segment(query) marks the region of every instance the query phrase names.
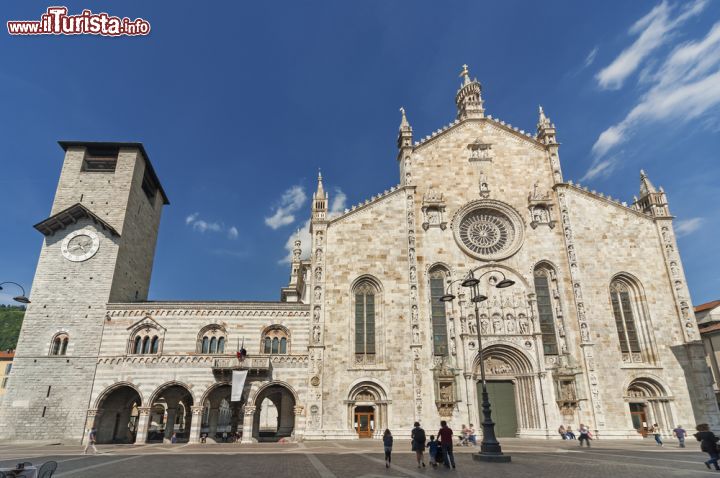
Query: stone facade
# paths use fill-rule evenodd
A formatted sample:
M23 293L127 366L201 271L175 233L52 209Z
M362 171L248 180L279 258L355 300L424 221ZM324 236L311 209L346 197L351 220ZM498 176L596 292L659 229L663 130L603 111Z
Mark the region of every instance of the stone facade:
M289 284L282 289L280 302L147 302L147 292L160 214L166 199L141 144L62 143L67 152L51 218L35 226L46 236L8 390L0 411L0 425L10 439L43 438L80 440L85 429L97 426L99 441L143 443L178 436L182 441L219 440L236 432L244 442L283 439L348 439L377 436L388 426L397 435L408 433L415 419L432 428L443 418L457 429L463 423L481 423L477 387L484 366L500 436L553 437L559 424L588 424L598 437L638 437L654 422L667 434L677 423L720 422L664 193L641 174L640 197L631 206L563 180L555 127L540 109L536 134L530 134L485 114L481 85L465 70L456 98L458 119L417 143L403 109L398 144L400 184L340 214L328 216L328 197L320 176L311 207L311 257L301 258L299 240L295 243ZM88 238L81 251L90 258L70 256L74 231ZM460 283L470 275L478 279L481 301ZM114 171L87 171L94 160L115 162ZM59 337L70 339L60 354L53 344ZM247 373L242 390L230 383ZM235 356L242 346L248 356ZM270 409L276 427L267 418Z

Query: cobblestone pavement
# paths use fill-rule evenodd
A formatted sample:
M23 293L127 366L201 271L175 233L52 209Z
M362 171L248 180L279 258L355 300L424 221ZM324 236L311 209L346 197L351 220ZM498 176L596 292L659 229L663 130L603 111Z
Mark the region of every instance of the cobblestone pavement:
M702 463L705 457L694 442L685 449L679 449L675 443L667 443L664 448L657 447L653 441L594 441L591 449L579 448L576 442L503 439L503 450L512 456L512 464L479 463L471 458L476 449L466 447L456 448L457 470L417 468L414 456L409 450L409 443L396 438L392 468L385 469L381 442L373 440L329 442L308 442L297 444L264 444L246 445L224 444L189 445L98 445L99 455L82 456L82 447L66 445L32 444L24 445L0 444L0 468L8 467L24 460L38 464L52 459L60 463L55 477L126 477L130 476L177 477L245 476L259 474L277 477L310 478L437 477L560 477L606 478L611 477L675 477L720 475L720 472L708 471Z

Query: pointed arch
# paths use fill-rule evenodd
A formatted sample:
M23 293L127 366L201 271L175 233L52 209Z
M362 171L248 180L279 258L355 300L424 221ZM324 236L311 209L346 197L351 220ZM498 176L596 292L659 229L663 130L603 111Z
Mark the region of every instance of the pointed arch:
M543 351L544 355L559 355L558 340L555 322L557 319L555 312L556 306L553 302L559 300L559 297L554 299L550 289L557 283L557 271L549 262L541 261L535 265L533 272L534 286L536 297L536 302L539 316L538 320L542 339Z
M446 308L446 303L439 300L445 293L445 288L450 272L448 268L441 264L435 264L428 270L428 279L431 304L430 304L432 328L432 336L433 354L437 356L444 356L448 355L448 338Z
M623 362L655 362L655 342L644 292L641 282L633 274L622 272L612 276L609 286L610 305L617 333L618 343Z
M364 275L355 280L352 286L354 329L354 338L356 362L363 363L375 363L375 358L377 350L376 343L376 325L379 306L381 302L381 289L379 281L372 276Z

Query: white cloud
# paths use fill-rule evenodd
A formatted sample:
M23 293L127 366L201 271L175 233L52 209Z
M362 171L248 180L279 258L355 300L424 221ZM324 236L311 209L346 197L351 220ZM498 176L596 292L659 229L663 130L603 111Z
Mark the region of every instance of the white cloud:
M211 232L221 232L225 231L225 227L223 223L219 222L211 222L201 219L199 213L194 213L187 216L184 223L195 231L202 233ZM232 239L236 239L239 235L236 227L232 226L228 231L228 238Z
M599 166L609 152L625 142L640 128L661 121L674 121L675 125L698 118L720 107L720 22L716 22L703 38L678 45L650 71L643 72L641 86L643 90L636 103L623 119L601 133L592 148L594 159L586 177L592 177L591 171ZM704 6L704 2L696 2L684 15L689 15Z
M334 192L328 213L329 217L333 217L338 216L343 213L347 203L347 195L339 188L335 188Z
M270 217L265 217L265 223L274 230L286 225L293 223L295 219L294 213L302 207L307 198L304 189L300 186L293 186L284 192L276 209L274 214Z
M696 218L691 218L677 221L675 225L675 230L678 237L685 236L691 234L699 229L702 225L705 219L701 217L694 217Z
M591 180L597 177L608 177L615 168L617 164L616 158L609 158L596 161L580 180L582 181Z
M655 7L651 11L632 26L628 32L632 35L639 35L635 42L620 53L611 64L601 70L596 76L599 86L604 89L618 89L622 87L625 80L638 69L641 63L654 51L672 38L671 33L691 17L700 13L707 4L707 0L697 0L683 9L677 17L671 19L671 7L664 1Z
M586 68L592 65L594 62L599 49L596 45L589 53L586 58L584 62L584 67Z

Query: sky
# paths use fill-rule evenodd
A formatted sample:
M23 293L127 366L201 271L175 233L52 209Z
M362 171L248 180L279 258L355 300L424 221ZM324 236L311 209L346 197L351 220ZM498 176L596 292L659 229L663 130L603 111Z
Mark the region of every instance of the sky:
M482 82L486 113L529 131L534 132L540 103L557 128L564 178L628 202L638 193L640 169L666 191L694 304L720 299L720 22L720 1L613 1L593 2L543 1L323 1L225 2L70 1L63 3L73 15L85 8L122 17L143 18L151 24L150 35L137 37L67 36L10 36L4 24L9 20L38 20L52 2L3 1L0 40L0 281L15 281L30 289L43 238L31 225L48 217L64 156L57 140L143 142L171 203L163 212L150 292L151 300L276 300L289 279L288 248L297 230L306 228L318 169L322 172L332 211L340 211L399 183L396 140L402 105L418 139L453 121L461 64ZM19 290L10 285L0 293L0 303L10 303Z

